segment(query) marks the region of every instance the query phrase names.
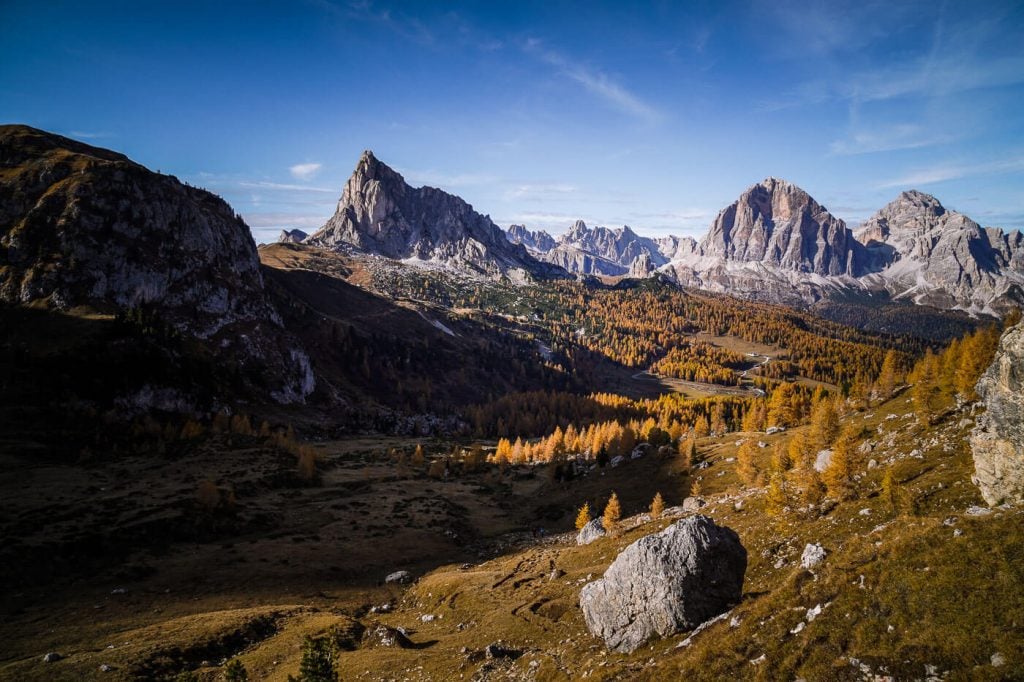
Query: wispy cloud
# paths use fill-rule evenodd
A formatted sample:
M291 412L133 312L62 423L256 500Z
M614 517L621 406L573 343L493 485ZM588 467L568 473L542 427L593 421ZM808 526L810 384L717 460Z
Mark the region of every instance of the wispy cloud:
M556 69L562 75L580 84L589 92L597 96L618 109L648 122L656 122L662 119L661 113L604 72L570 60L559 53L546 48L540 40L532 38L524 42L524 51Z
M835 140L829 146L830 152L835 155L853 155L911 149L916 149L948 143L956 140L955 136L943 133L931 133L922 126L915 124L898 124L871 130L859 130L842 139Z
M981 59L975 54L961 50L935 58L923 58L910 63L858 73L848 81L839 85L838 94L844 98L860 102L882 101L907 96L940 96L962 93L980 89L1008 86L1024 83L1024 57L1013 56L998 58Z
M877 185L878 189L887 189L905 187L914 187L970 177L990 175L994 175L1024 171L1024 157L997 161L981 164L946 164L915 170Z
M289 168L289 171L293 177L302 180L308 180L314 176L321 168L323 164L317 163L304 163L294 165Z
M299 192L322 193L334 194L339 193L337 189L331 188L263 181L239 181L236 186L240 187L254 189L274 191Z
M69 137L85 140L109 138L115 137L113 133L107 132L83 131L73 130L68 133Z
M500 180L493 175L468 173L456 174L450 174L433 170L417 170L403 169L399 172L413 185L426 185L443 189L448 188L487 185L496 183Z
M567 184L523 184L506 190L504 196L506 200L550 200L572 194L577 192L577 187Z
M389 8L383 8L370 0L353 0L346 2L332 2L328 0L312 0L313 3L329 13L345 21L360 21L384 26L402 37L422 45L430 45L435 43L435 35L426 25L416 18L400 12L396 12Z
M243 217L247 224L254 229L263 228L292 229L297 228L306 231L318 229L325 224L331 214L320 215L298 214L279 212L245 212Z

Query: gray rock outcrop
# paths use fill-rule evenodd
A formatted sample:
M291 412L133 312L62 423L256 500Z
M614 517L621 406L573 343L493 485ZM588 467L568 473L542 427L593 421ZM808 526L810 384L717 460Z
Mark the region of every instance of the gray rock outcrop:
M644 537L623 550L600 579L584 586L580 595L580 604L589 632L602 638L610 650L625 653L633 651L656 635L662 637L693 628L723 612L740 599L747 562L747 553L734 530L716 525L709 517L698 515L680 520L659 533Z
M388 574L385 579L385 583L390 584L394 583L401 584L406 584L412 581L412 576L410 572L406 570L400 570Z
M556 276L566 273L539 262L528 254L524 246L511 243L503 232L489 217L476 212L471 205L456 196L429 186L415 188L408 185L400 174L380 161L369 151L365 151L345 186L335 214L322 228L307 239L305 243L329 249L353 247L367 253L398 260L410 259L446 267L463 273L489 276L509 275L518 280L529 274Z
M589 544L593 541L605 536L606 532L603 526L602 518L598 517L587 523L577 534L577 545L584 545Z
M1004 502L1024 503L1024 325L1020 323L1003 334L993 362L978 381L977 390L986 409L979 419L970 439L975 469L974 480L987 504L995 506Z
M719 256L726 260L763 263L794 271L828 276L853 275L856 269L853 237L843 221L833 216L802 189L786 181L770 177L746 190L738 200L720 212L701 244L705 256Z
M1024 238L1019 231L1006 233L994 228L983 228L963 214L947 209L933 196L914 190L904 192L870 218L856 231L855 236L866 248L865 283L873 287L884 287L892 296L939 307L958 306L978 311L1006 312L1020 297L1020 290L1024 283Z
M521 244L531 251L543 254L555 247L556 243L554 238L544 230L531 231L523 225L513 224L506 231L506 235L509 241L515 244Z
M820 544L814 543L807 543L801 555L800 566L805 569L811 569L821 564L827 556L827 552Z
M544 235L532 238L537 257L547 262L558 266L571 273L616 276L630 274L633 266L638 261L651 263L649 271L641 275L630 275L644 277L656 268L667 263L670 259L663 251L680 249L678 240L669 237L663 245L660 241L638 235L628 226L613 230L602 226L588 227L584 221L578 219L567 232L554 241L547 241L542 238L552 239L545 233L529 233L514 225L510 227L509 238L513 241L530 245L531 235Z
M279 236L278 241L282 243L293 243L297 244L301 243L308 238L308 234L300 229L292 229L290 230L282 230Z
M648 277L656 270L649 253L644 252L637 256L630 265L629 276L635 278L642 279Z
M25 126L0 126L0 293L0 302L62 310L83 306L109 314L136 310L151 314L183 336L196 339L215 356L259 376L261 387L281 403L299 402L312 392L315 383L308 357L295 338L288 334L265 288L256 247L247 225L226 202L209 192L183 184L171 176L154 173L121 154Z

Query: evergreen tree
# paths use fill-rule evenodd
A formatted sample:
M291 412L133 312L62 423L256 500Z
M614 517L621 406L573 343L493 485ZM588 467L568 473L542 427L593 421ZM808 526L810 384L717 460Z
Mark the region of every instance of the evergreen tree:
M768 416L767 421L769 426L777 426L790 427L796 423L796 417L793 400L795 393L795 388L793 384L784 381L778 385L771 395L768 405Z
M910 378L913 383L911 394L915 412L921 425L928 426L938 407L939 394L938 373L938 360L929 348L924 356L915 367Z
M886 470L881 483L881 498L889 509L894 515L899 513L900 507L900 495L899 484L896 480L891 467Z
M235 658L230 661L225 665L223 677L225 682L248 682L249 679L247 671L242 663L239 659Z
M783 473L778 470L773 470L770 475L766 503L766 511L771 517L776 517L782 514L787 504L787 499L785 489L785 481Z
M815 504L820 501L823 491L820 476L815 468L816 452L805 443L802 434L798 434L791 442L790 451L790 456L796 463L792 473L796 484L801 493L801 499L804 504Z
M793 464L786 447L780 442L775 445L770 462L771 466L771 470L783 473L787 472Z
M835 401L832 397L826 394L821 396L814 405L811 416L810 440L813 448L817 450L826 449L832 444L839 431L839 416Z
M679 446L679 452L682 458L682 463L685 469L688 470L694 465L695 459L696 445L693 436L689 436L686 440L681 442Z
M289 682L338 682L338 675L335 667L333 646L327 638L313 638L306 635L302 647L302 656L298 678L289 677Z
M708 436L710 431L710 427L707 419L704 415L700 415L694 423L694 438L702 438Z

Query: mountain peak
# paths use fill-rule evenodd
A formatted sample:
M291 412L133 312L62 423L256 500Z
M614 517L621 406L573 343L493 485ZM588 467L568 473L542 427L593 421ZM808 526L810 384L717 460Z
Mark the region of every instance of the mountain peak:
M394 259L413 259L447 264L457 269L489 274L503 273L514 268L536 270L538 263L528 255L525 248L508 242L503 231L486 216L479 214L465 200L441 190L427 187L414 188L407 184L402 176L366 150L346 184L334 216L317 232L308 239L308 243L326 248L335 249L350 245L366 252Z
M900 193L900 195L883 209L883 211L889 210L900 209L904 211L915 210L929 214L937 217L946 213L946 209L937 198L932 195L919 191L915 189L911 189Z
M850 250L852 239L843 221L833 216L800 187L780 178L770 177L750 187L732 204L720 212L701 244L705 254L742 262L762 262L791 270L826 275L852 274L854 265Z

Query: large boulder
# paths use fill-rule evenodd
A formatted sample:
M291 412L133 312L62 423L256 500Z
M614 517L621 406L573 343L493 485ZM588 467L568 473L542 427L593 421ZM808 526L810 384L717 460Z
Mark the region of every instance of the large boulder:
M726 610L740 599L747 562L747 553L734 530L716 525L708 516L696 515L679 521L659 533L644 537L623 550L600 579L584 586L580 595L580 605L590 633L603 638L609 650L625 653L633 651L655 635L664 637L680 631L692 629Z
M976 388L987 410L979 419L970 439L975 467L974 480L986 502L992 506L1007 502L1024 502L1024 326L1019 324L1004 333L993 362L980 379Z
M595 540L606 535L606 532L603 526L603 519L599 517L587 523L579 532L577 536L577 545L584 545L589 544Z

